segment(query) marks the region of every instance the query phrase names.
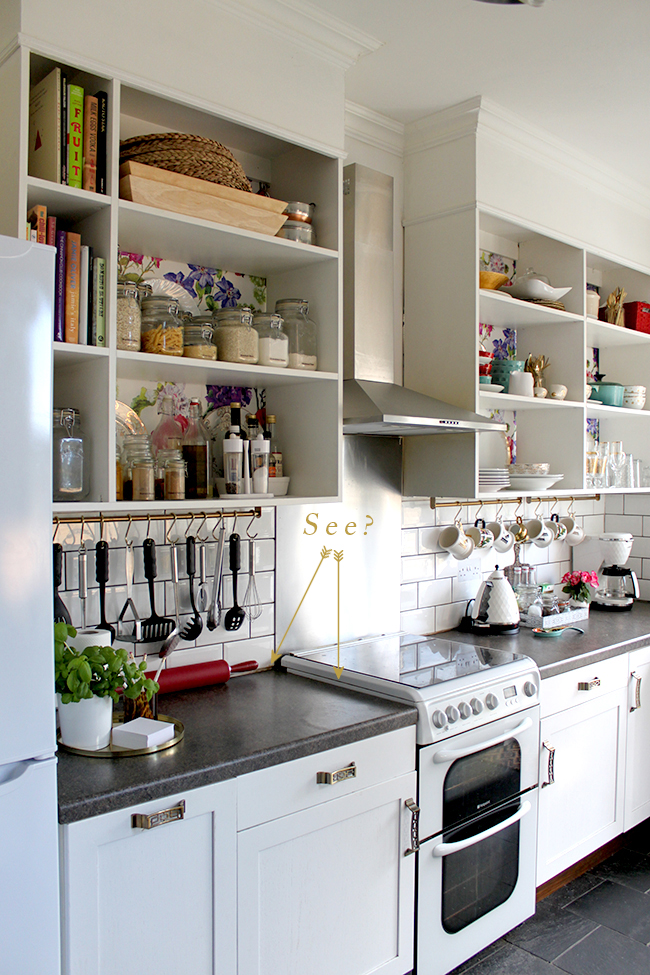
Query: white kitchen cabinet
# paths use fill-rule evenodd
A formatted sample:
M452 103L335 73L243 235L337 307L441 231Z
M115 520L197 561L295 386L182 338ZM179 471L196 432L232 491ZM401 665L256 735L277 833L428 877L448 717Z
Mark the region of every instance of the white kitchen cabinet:
M239 975L303 975L364 975L381 971L384 975L403 975L413 967L414 899L414 857L403 855L409 844L410 817L404 800L415 797L414 732L412 727L241 777L238 807L238 947ZM349 769L354 764L357 776L329 784L317 784L316 773Z
M623 655L541 681L542 720L541 725L539 819L537 870L537 885L542 884L603 845L623 831L626 726L628 713L627 658Z
M650 817L650 646L631 652L628 656L628 720L626 766L625 805L624 830L629 830L642 821Z
M544 494L578 494L587 490L584 466L587 418L599 419L601 440L621 439L627 452L646 459L650 422L650 401L641 411L600 405L586 400L585 362L593 347L600 349L600 370L609 381L645 385L650 371L650 335L602 323L586 316L586 283L597 284L604 296L619 285L626 289L627 301L650 300L650 268L632 266L593 249L548 233L478 204L418 217L415 200L407 205L405 224L405 274L404 385L456 405L487 415L499 409L511 432L516 420L517 462L551 462L551 471L565 476ZM479 497L479 469L507 466L504 434L484 433L471 435L450 434L416 438L405 446L405 494ZM479 324L516 331L518 359L544 354L551 362L544 375L544 385L562 383L569 388L564 402L485 391L478 381ZM537 305L479 288L479 257L482 252L495 252L516 261L520 272L530 267L548 276L555 287L572 287L564 299L565 311ZM493 350L489 338L485 348Z
M83 820L60 827L62 886L62 911L63 975L140 975L151 972L173 972L177 975L236 975L236 784L234 779ZM184 816L147 829L133 823L133 815L154 816L176 808L185 802Z
M6 138L15 144L17 152L0 160L0 174L11 189L0 204L0 230L9 235L24 236L27 209L43 203L64 228L77 231L107 263L106 349L54 342L54 405L78 407L91 448L91 492L83 508L102 511L206 508L206 502L116 502L114 400L120 380L133 380L144 386L167 380L191 385L233 385L266 389L266 408L277 415L286 469L291 478L290 495L272 503L294 503L297 499L330 500L340 497L341 311L341 153L334 148L317 151L283 132L257 130L212 110L207 99L179 102L178 92L167 91L162 83L144 83L116 72L98 73L71 63L65 53L46 45L43 51L20 46L0 67L3 106L0 116ZM272 311L278 298L305 297L318 328L318 371L310 372L117 351L116 342L116 298L118 245L121 250L267 278L267 307ZM317 247L120 200L118 171L120 140L153 131L181 131L208 137L228 145L253 177L268 181L276 199L313 201L317 208ZM36 178L26 172L29 89L58 65L66 68L69 80L92 92L102 89L108 92L108 194L103 196ZM78 512L80 504L55 504L55 514ZM213 507L231 507L238 502L214 498Z

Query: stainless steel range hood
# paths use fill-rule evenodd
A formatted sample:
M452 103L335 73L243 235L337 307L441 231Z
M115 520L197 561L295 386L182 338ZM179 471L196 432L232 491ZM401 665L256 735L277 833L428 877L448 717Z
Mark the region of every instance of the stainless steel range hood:
M343 432L347 434L365 434L380 436L430 435L436 433L491 431L505 430L504 425L469 411L455 407L399 385L396 381L395 356L393 263L393 178L356 164L344 168L344 349Z

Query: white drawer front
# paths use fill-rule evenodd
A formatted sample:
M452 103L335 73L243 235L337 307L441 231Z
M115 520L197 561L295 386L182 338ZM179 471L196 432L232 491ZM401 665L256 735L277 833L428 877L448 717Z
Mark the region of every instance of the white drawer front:
M627 685L628 676L628 655L623 653L617 656L596 663L586 665L566 673L542 680L540 693L542 718L604 695Z
M391 779L415 769L415 726L401 729L247 774L238 778L238 831L284 816L305 808L343 796ZM328 783L318 783L317 773L331 773L335 781ZM354 765L354 771L336 778L335 774Z

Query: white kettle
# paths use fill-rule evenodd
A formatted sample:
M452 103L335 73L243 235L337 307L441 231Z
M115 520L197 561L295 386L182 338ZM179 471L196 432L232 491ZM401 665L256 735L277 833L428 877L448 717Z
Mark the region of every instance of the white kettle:
M478 623L484 625L486 629L493 629L498 632L518 628L520 618L519 609L515 594L503 571L497 566L492 574L481 584L474 602L472 613L472 619Z

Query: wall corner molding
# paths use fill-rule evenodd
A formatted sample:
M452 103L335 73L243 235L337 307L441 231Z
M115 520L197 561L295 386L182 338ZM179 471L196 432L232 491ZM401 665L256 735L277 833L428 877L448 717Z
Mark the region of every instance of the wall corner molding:
M356 103L346 100L345 107L345 137L353 138L363 143L390 153L401 158L404 154L404 140L405 126L401 123Z

